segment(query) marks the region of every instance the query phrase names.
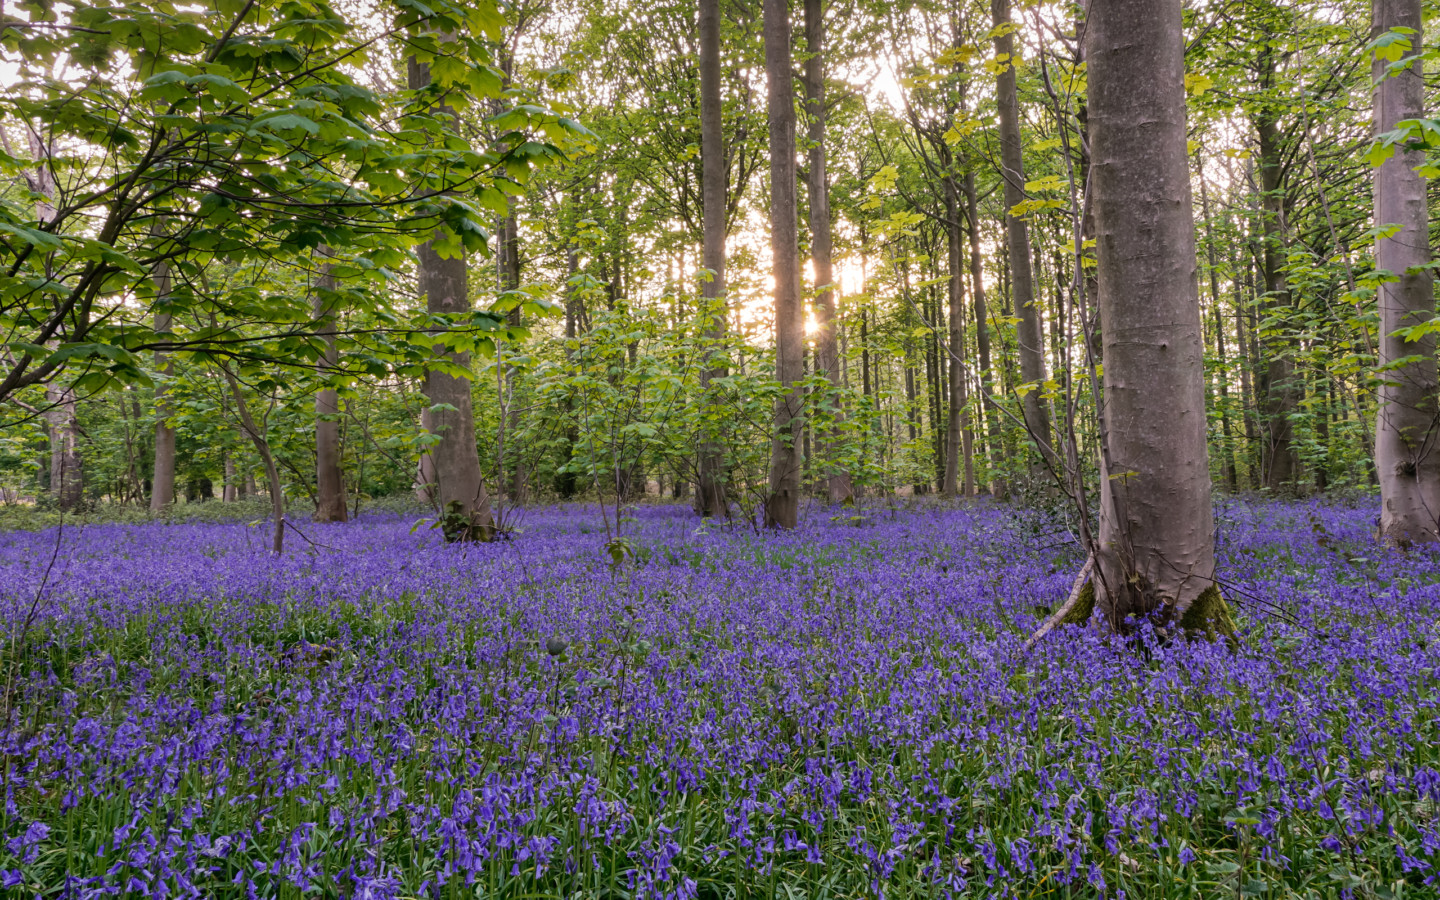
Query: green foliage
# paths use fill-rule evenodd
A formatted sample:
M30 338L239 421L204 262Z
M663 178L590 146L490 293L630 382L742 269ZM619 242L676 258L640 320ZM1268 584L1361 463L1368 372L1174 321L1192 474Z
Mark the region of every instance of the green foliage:
M312 325L312 271L319 248L336 263L337 301L364 322L340 335L346 354L359 357L347 377L420 372L450 349L482 348L502 323L490 313L424 318L398 304L394 289L416 243L432 239L441 255L487 249L487 216L523 191L535 166L557 159L579 126L502 88L490 49L504 22L494 0L394 5L387 19L346 14L324 2L272 1L225 5L206 16L168 2L97 5L80 2L28 9L29 23L0 29L0 42L23 62L0 96L0 123L30 136L30 158L0 158L0 173L30 186L29 193L0 196L0 325L15 356L0 383L0 398L69 368L73 388L83 393L113 382L149 384L142 350L180 350L198 360L226 356L309 367L323 352ZM433 81L415 91L381 92L358 79L361 65L398 66L400 52L428 65ZM479 149L454 134L452 120L475 103L498 104L501 111L487 116L497 139Z

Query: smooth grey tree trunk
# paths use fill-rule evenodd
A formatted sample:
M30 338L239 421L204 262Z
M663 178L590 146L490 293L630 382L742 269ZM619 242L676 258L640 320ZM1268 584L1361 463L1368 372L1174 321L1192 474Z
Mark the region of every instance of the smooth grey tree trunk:
M282 554L285 522L283 490L278 471L268 440L268 426L263 428L255 420L244 397L239 381L223 363L221 368L231 392L242 427L259 454L265 469L272 510L273 529L272 536L272 551L278 555Z
M78 440L78 423L75 392L69 387L52 384L47 386L46 397L47 407L45 415L49 428L50 448L50 490L60 510L70 511L78 508L83 498L84 483L81 457Z
M823 0L804 0L806 43L805 82L808 129L808 165L807 178L812 265L816 284L816 295L813 305L816 325L815 342L815 372L827 380L833 389L838 387L840 377L836 305L832 259L831 210L829 195L826 150L825 76ZM825 483L828 501L832 504L848 503L854 499L850 473L837 465L834 458L834 427L817 436L817 453L826 469ZM838 425L842 413L834 395L826 399L827 415Z
M1398 150L1375 174L1374 209L1375 227L1400 226L1396 233L1377 239L1376 265L1399 279L1380 286L1378 296L1380 319L1379 365L1396 367L1383 373L1378 400L1375 457L1382 499L1380 534L1385 541L1401 547L1440 539L1440 385L1437 381L1436 340L1433 332L1411 341L1396 332L1433 320L1436 310L1431 262L1426 182L1414 169L1427 161L1424 151ZM1401 120L1425 117L1423 65L1420 60L1387 78L1386 61L1377 58L1371 66L1375 82L1374 122L1377 135L1394 130ZM1423 36L1422 0L1373 0L1373 37L1378 37L1397 28L1413 29L1412 46Z
M222 490L222 503L233 503L238 499L239 487L236 482L237 476L233 453L227 452L224 456L223 464L224 476L224 484Z
M981 406L986 441L988 466L990 474L989 491L996 496L1005 492L999 480L999 457L1002 441L993 383L989 317L986 293L984 286L977 190L973 171L967 171L961 183L966 205L970 258L970 270L973 314L976 330L976 347L980 369L981 390L983 394Z
M318 522L343 522L348 520L348 504L344 486L342 468L338 392L332 388L324 388L317 392L315 404L316 420L316 506L314 520ZM335 336L337 315L335 305L336 284L326 248L320 250L327 259L322 265L321 273L315 285L313 309L318 331L326 347L322 361L317 366L317 373L323 378L338 365L339 359Z
M150 511L156 513L162 512L173 504L175 497L176 436L174 427L167 422L172 412L168 399L168 387L165 382L173 375L173 365L167 354L156 353L156 365L162 380L156 389L155 400L154 455L151 486ZM169 293L170 278L167 266L162 264L156 272L157 297L162 297ZM167 313L157 313L154 317L153 329L160 334L169 332L172 327L172 316Z
M1299 407L1300 395L1293 357L1293 340L1283 336L1274 336L1267 341L1262 388L1264 445L1261 454L1265 486L1271 490L1284 491L1293 489L1298 473L1292 416ZM1274 112L1266 109L1257 116L1256 127L1258 140L1263 244L1262 254L1266 295L1265 304L1272 312L1285 312L1291 302L1285 270L1286 245L1285 228L1286 207L1278 120Z
M964 322L966 313L965 292L966 269L965 240L960 207L960 189L953 176L947 176L944 181L947 220L946 224L948 279L947 345L952 356L948 370L945 463L941 487L942 496L954 498L963 490L967 495L973 490L973 468L969 455L972 449L967 446L968 413L964 377L964 366L959 363L965 354Z
M803 309L801 301L798 243L795 116L791 50L791 30L787 0L764 0L763 27L768 87L768 115L771 182L771 240L775 286L776 376L784 391L776 403L765 524L769 527L794 528L798 523L801 467L799 429L802 419L803 394L799 384L803 376Z
M1104 454L1095 602L1112 629L1121 630L1125 617L1156 612L1176 620L1214 586L1214 528L1206 440L1202 331L1187 145L1182 0L1091 0L1086 39L1099 302L1104 344Z
M991 0L995 52L1004 68L998 73L996 92L1005 208L1004 217L1005 240L1011 263L1012 294L1022 384L1041 385L1046 381L1043 337L1035 294L1028 225L1025 219L1009 212L1025 200L1025 174L1015 67L1009 60L1015 52L1009 0ZM1026 428L1038 443L1042 456L1054 462L1049 418L1042 397L1043 387L1027 391L1021 403Z
M494 534L494 521L481 474L474 423L470 379L430 370L425 377L424 392L429 405L430 420L427 427L440 438L429 453L434 474L433 496L444 522L448 540L490 540ZM433 314L462 313L470 310L466 261L463 251L453 258L441 258L428 241L417 248L419 293L426 298L427 311ZM413 91L431 83L430 66L412 57L408 59L408 84ZM460 368L469 368L469 353L451 353L449 359ZM440 113L454 115L448 107L440 108Z
M711 351L701 374L702 388L708 397L714 381L726 377L727 371L718 352L727 330L725 273L726 259L726 185L728 169L723 142L723 107L721 93L720 24L719 0L699 0L699 47L703 229L702 265L711 275L702 285L703 336ZM703 517L728 518L729 504L726 492L723 448L709 440L703 440L698 450L696 508ZM722 414L714 407L706 415L718 419Z
M68 511L78 507L83 496L83 479L77 434L78 430L75 396L71 388L47 384L45 418L50 441L49 489L60 509ZM55 220L58 188L51 165L51 148L38 131L26 124L26 134L34 168L25 170L24 177L35 196L36 219L44 224ZM47 262L47 274L53 275Z
M1222 308L1223 302L1219 287L1218 253L1213 231L1203 160L1198 150L1195 154L1206 240L1209 288L1219 365L1215 376L1220 408L1224 446L1222 457L1222 471L1227 489L1233 493L1238 487L1230 418L1229 385L1229 375Z
M434 458L430 450L420 453L417 463L414 488L416 499L423 504L434 506L437 496L436 488L437 478ZM420 412L420 425L423 432L434 433L434 422L431 410L427 407Z
M521 282L521 249L517 215L515 211L516 198L509 198L510 211L500 222L499 287L502 292L519 290ZM501 502L508 500L511 505L518 506L525 502L528 473L524 458L517 448L512 454L513 459L508 476L508 487L505 471L506 461L502 453L497 478L497 490L502 493ZM519 371L512 366L506 371L505 386L507 395L511 398L511 406L504 424L507 433L513 435L519 428L519 415L514 406L515 386ZM518 327L524 324L520 309L516 306L507 313L507 324Z
M155 417L150 505L151 513L161 513L173 504L175 497L176 437L174 427L167 421L172 413L168 398L168 382L174 373L173 363L166 353L156 352L155 362L160 378L154 394ZM170 332L173 326L173 316L163 307L173 287L172 274L168 263L162 261L156 267L152 276L157 308L153 316L153 329L158 335ZM162 234L162 225L158 220L152 228L152 236Z

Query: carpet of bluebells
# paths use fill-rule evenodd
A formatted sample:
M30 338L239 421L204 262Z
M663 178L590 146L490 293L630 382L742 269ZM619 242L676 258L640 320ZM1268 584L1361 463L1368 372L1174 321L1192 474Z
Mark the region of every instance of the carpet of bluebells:
M0 893L7 897L704 898L892 897L1057 898L1284 897L1437 898L1440 882L1440 553L1378 550L1371 501L1358 505L1229 503L1221 512L1220 562L1243 645L1108 639L1068 626L1022 656L1026 636L1067 593L1082 559L1066 537L999 505L811 514L794 534L703 526L683 507L640 507L624 523L629 551L611 553L595 507L534 509L511 541L451 547L407 516L379 515L351 525L304 526L282 558L270 556L263 525L66 526L44 591L57 531L0 534L0 612L6 624L3 664L14 715L1 736ZM22 641L16 633L38 596L37 615Z

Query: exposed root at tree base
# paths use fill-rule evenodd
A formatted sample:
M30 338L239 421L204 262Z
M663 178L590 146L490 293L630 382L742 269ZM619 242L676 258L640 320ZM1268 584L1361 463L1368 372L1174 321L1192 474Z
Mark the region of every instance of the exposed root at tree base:
M1239 645L1238 635L1228 604L1217 586L1212 585L1203 592L1187 610L1180 620L1180 630L1187 638L1194 639L1203 638L1212 641L1223 639L1232 650L1237 649ZM1045 631L1064 625L1087 625L1095 613L1095 584L1091 581L1084 584L1075 600ZM1032 637L1032 643L1044 633Z

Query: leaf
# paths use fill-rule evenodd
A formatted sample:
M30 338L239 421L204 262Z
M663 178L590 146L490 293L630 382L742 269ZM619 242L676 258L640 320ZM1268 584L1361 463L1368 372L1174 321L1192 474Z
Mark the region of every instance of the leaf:
M5 232L14 235L42 252L49 252L61 249L64 241L59 237L40 230L14 224L0 223L0 232Z

